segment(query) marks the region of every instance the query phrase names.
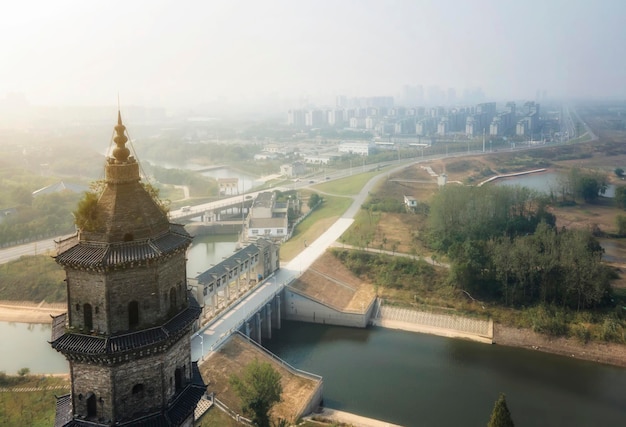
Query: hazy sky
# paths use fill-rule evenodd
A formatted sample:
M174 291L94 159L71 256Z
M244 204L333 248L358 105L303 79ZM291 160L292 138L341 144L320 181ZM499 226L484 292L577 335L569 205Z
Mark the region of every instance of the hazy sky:
M549 96L626 97L626 55L623 48L626 43L626 0L524 0L393 1L389 0L189 1L78 1L23 0L4 3L0 23L0 99L8 92L23 92L33 105L115 104L118 91L124 104L155 106L189 106L224 97L233 105L271 96L332 100L337 93L353 96L396 95L404 84L455 88L460 96L465 88L482 87L489 99L532 98L538 90L547 90Z

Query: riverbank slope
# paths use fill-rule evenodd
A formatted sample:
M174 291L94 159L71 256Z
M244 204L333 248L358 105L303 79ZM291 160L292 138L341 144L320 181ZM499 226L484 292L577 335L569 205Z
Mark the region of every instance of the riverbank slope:
M52 304L43 302L39 303L28 301L0 301L0 321L10 322L48 324L51 322L51 316L55 316L63 313L67 311L67 307L65 303L56 303Z
M622 367L626 367L626 346L622 344L592 341L585 344L579 340L574 338L556 337L551 337L541 334L535 332L530 329L509 327L499 324L494 324L494 344L531 349L548 353L556 354L569 357Z

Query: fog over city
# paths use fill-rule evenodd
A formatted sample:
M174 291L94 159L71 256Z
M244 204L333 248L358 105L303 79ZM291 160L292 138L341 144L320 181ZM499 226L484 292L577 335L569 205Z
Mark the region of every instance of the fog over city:
M404 86L438 87L447 94L452 87L459 103L467 91L480 91L488 100L533 99L540 92L544 98L626 98L623 76L626 65L620 49L626 39L626 3L620 0L588 1L557 0L503 1L419 1L317 0L289 1L110 1L92 2L65 0L53 1L17 1L4 5L0 28L0 58L0 103L7 107L14 101L37 105L113 105L119 92L123 104L171 108L211 104L229 108L241 106L264 106L282 111L308 103L333 106L335 96L399 96Z

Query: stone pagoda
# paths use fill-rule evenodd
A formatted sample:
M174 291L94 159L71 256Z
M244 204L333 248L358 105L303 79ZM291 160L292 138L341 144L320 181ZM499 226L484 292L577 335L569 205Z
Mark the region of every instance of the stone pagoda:
M76 214L77 234L58 243L56 262L65 269L68 302L67 313L53 318L51 346L65 356L69 362L71 381L71 393L58 398L55 426L193 426L195 408L206 389L195 363L191 361L191 334L201 310L196 301L188 295L186 283L186 251L192 240L182 225L170 223L166 212L148 188L141 183L138 163L125 145L128 140L119 112L112 155L106 159L104 188L98 197L86 197L81 203Z

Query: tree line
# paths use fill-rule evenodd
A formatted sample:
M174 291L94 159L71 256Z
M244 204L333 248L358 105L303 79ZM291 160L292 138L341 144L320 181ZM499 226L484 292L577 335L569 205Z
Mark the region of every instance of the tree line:
M589 230L556 229L555 218L546 208L546 201L536 193L523 187L492 186L472 187L458 187L448 186L441 190L432 200L428 222L428 238L431 245L451 258L450 282L468 292L486 298L497 300L506 305L519 306L540 303L553 304L578 310L600 306L609 302L611 297L610 281L615 276L610 268L601 263L602 247Z

